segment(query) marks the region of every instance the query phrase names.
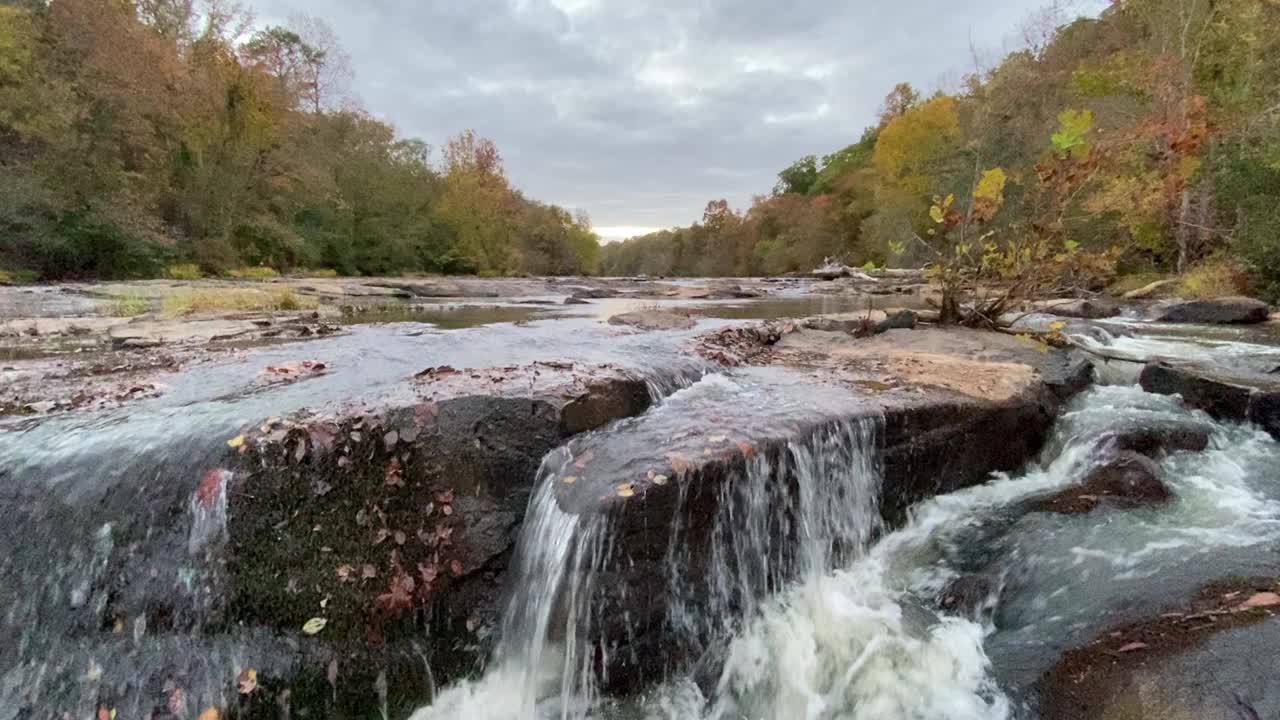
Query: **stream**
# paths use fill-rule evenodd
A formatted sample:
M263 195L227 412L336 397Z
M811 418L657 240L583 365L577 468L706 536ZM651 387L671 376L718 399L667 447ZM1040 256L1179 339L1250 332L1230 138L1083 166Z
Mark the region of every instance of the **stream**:
M758 303L702 303L694 330L619 335L597 321L626 305L565 312L503 308L355 325L345 334L300 345L269 346L168 376L169 392L124 408L34 420L9 419L0 428L0 617L0 720L92 716L108 705L121 720L196 717L203 707L235 705L227 682L248 667L283 673L312 662L309 645L229 620L225 586L226 483L206 497L191 491L244 425L308 408L384 403L404 396L403 379L428 366L485 367L559 360L620 364L646 379L656 404L644 413L572 438L545 456L528 502L509 572L511 591L484 668L468 679L428 684L412 720L690 720L887 718L905 720L1038 718L1041 678L1064 653L1118 624L1149 617L1215 579L1275 574L1280 564L1280 443L1253 426L1216 420L1134 385L1139 365L1120 359L1098 363L1098 382L1064 407L1039 458L1020 471L917 503L902 526L887 527L880 514L883 419L872 414L848 420L853 397L785 370L712 367L680 350L696 334L742 325L744 320L853 309L846 302L786 297ZM624 555L616 518L607 512L567 512L555 488L590 447L675 447L711 422L733 443L736 433L786 428L816 417L831 419L772 455L750 456L741 474L722 486L706 525L711 553L707 561L691 561L685 547L701 502L681 491L666 547L664 580L645 590L663 601L665 631L682 642L666 668L643 668L636 692L614 693L600 669L617 649L601 640L606 624L638 627L607 571ZM1175 500L1165 505L1068 515L1034 511L1032 500L1077 483L1103 459L1105 436L1133 428L1193 428L1209 434L1205 452L1173 452L1157 461ZM1229 368L1280 365L1276 337L1210 328L1167 328L1114 322L1078 340L1122 357L1188 358ZM263 389L246 380L262 367L301 356L320 358L339 369L309 382ZM982 577L983 597L967 612L943 612L935 600L953 580ZM388 679L378 674L382 706L334 716L403 717L387 710ZM179 595L156 625L155 597ZM285 709L243 717L289 717ZM775 481L794 477L794 493ZM117 583L122 575L152 581Z

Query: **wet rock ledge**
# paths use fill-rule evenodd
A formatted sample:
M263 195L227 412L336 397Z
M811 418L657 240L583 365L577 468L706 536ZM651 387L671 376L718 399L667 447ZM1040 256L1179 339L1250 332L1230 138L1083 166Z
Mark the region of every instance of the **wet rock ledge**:
M560 506L572 513L609 515L617 550L597 582L602 591L600 633L608 650L597 660L611 692L634 691L675 665L706 664L715 639L669 630L671 551L678 551L683 575L682 600L707 615L739 611L753 601L748 595L777 589L796 571L796 500L801 493L788 447L827 443L848 424L871 428L872 455L884 477L877 503L884 529L904 522L907 508L918 500L985 481L993 471L1014 471L1037 455L1061 403L1089 384L1092 370L1086 360L1053 350L1045 352L1009 336L966 330L891 330L873 339L857 339L846 333L805 330L789 324L730 330L703 340L702 353L736 365L743 383L760 376L770 388L791 381L774 396L756 391L702 408L709 420L704 428L671 433L661 424L661 410L575 440L556 477ZM770 572L762 578L738 567L750 589L725 594L712 586L714 556L740 541L733 537L749 504L760 502L743 478L761 472L771 473L769 539L746 554L768 553ZM738 514L736 523L717 523L718 514ZM798 397L812 405L788 409L787 400Z
M192 502L227 497L227 622L299 637L321 617L324 625L308 642L319 645L311 675L263 679L264 687L294 688L294 711L307 707L301 688L310 684L326 690L324 657L344 667L343 698L313 697L318 706L371 707L377 675L394 676L392 707L410 708L430 694L428 688L476 671L492 646L505 601L513 550L543 456L568 442L571 464L552 471L562 508L572 513L609 515L621 550L599 577L605 589L602 633L610 651L601 666L613 690L636 689L669 664L697 661L697 648L676 642L665 629L667 558L675 518L685 525L689 578L706 567L722 485L741 477L749 461L780 461L790 442L804 442L845 422L871 422L884 480L877 508L887 527L901 522L913 501L983 481L994 471L1015 470L1037 454L1061 403L1090 383L1090 364L1061 351L1032 347L1010 336L965 330L891 329L873 339L771 323L703 336L692 349L762 393L724 398L687 433L646 434L646 427L663 421L643 378L620 367L563 362L488 369L429 368L418 374L404 399L376 409L353 408L320 415L270 419L229 440L229 460L207 473ZM778 485L794 495L796 478L782 475ZM785 549L791 537L780 529L774 543ZM610 613L609 603L626 604L626 612Z

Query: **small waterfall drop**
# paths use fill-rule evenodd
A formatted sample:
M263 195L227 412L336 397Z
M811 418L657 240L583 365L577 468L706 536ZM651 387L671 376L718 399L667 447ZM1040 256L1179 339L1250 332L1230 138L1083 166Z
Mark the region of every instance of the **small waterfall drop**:
M673 480L680 483L667 555L667 587L652 589L664 594L670 633L693 648L678 655L685 658L715 657L732 636L758 615L768 595L800 577L809 582L863 552L880 525L878 503L880 471L877 447L882 422L874 417L828 424L800 439L750 457L743 469L711 483L693 473ZM601 634L601 614L610 604L596 579L605 568L627 560L615 546L616 519L607 512L573 515L559 508L554 481L573 460L569 447L561 447L545 458L517 551L513 596L503 626L503 636L484 677L452 686L414 716L416 720L460 717L511 720L604 717L599 690L613 647ZM708 542L695 550L689 536L692 515L708 496L714 499ZM718 392L731 382L718 375L702 380ZM672 666L668 671L681 676L690 668Z

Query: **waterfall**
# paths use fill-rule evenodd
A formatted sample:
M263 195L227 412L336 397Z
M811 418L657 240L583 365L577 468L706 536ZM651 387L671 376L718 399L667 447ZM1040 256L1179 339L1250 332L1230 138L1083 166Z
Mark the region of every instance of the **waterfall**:
M829 572L834 564L862 554L880 523L877 504L880 482L877 442L882 424L877 417L830 424L777 450L752 457L744 469L711 486L701 486L695 473L681 479L667 554L668 584L665 590L669 631L704 649L726 646L728 638L758 615L767 595L798 577L811 579ZM607 665L609 645L599 634L598 610L602 604L597 574L620 559L613 546L615 520L606 513L572 515L558 507L554 480L573 458L567 448L559 448L545 458L518 547L512 598L504 623L502 638L486 676L454 686L414 716L416 720L458 717L520 720L591 717L599 702L599 672ZM688 541L692 496L713 493L716 507L708 547L697 550ZM706 552L705 562L691 562L690 552ZM706 566L708 572L695 574L689 568Z

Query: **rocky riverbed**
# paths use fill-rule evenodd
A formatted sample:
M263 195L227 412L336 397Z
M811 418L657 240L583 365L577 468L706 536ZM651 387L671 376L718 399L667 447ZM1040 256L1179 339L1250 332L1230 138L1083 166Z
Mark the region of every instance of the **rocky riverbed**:
M1173 300L1039 304L1010 319L1009 333L929 327L929 288L908 277L848 281L282 280L267 289L226 283L0 288L9 360L0 361L0 480L9 521L0 535L0 641L19 650L0 662L0 718L92 715L102 709L127 717L343 715L405 717L421 706L429 717L613 716L664 703L677 718L789 713L791 693L823 693L836 714L866 705L900 717L1034 716L1097 717L1138 679L1131 657L1193 664L1217 625L1160 646L1162 613L1223 613L1254 597L1280 568L1268 545L1280 520L1263 475L1278 454L1275 326L1242 299L1180 310ZM288 293L296 307L172 315L166 296L223 290ZM845 644L805 649L822 664L785 682L783 660L814 621ZM940 694L908 689L942 661L954 663ZM881 688L877 656L906 672L898 689ZM109 316L121 297L145 297L146 309L128 318ZM1189 569L1170 562L1188 546L1214 563ZM1255 600L1244 618L1264 621L1272 606Z

